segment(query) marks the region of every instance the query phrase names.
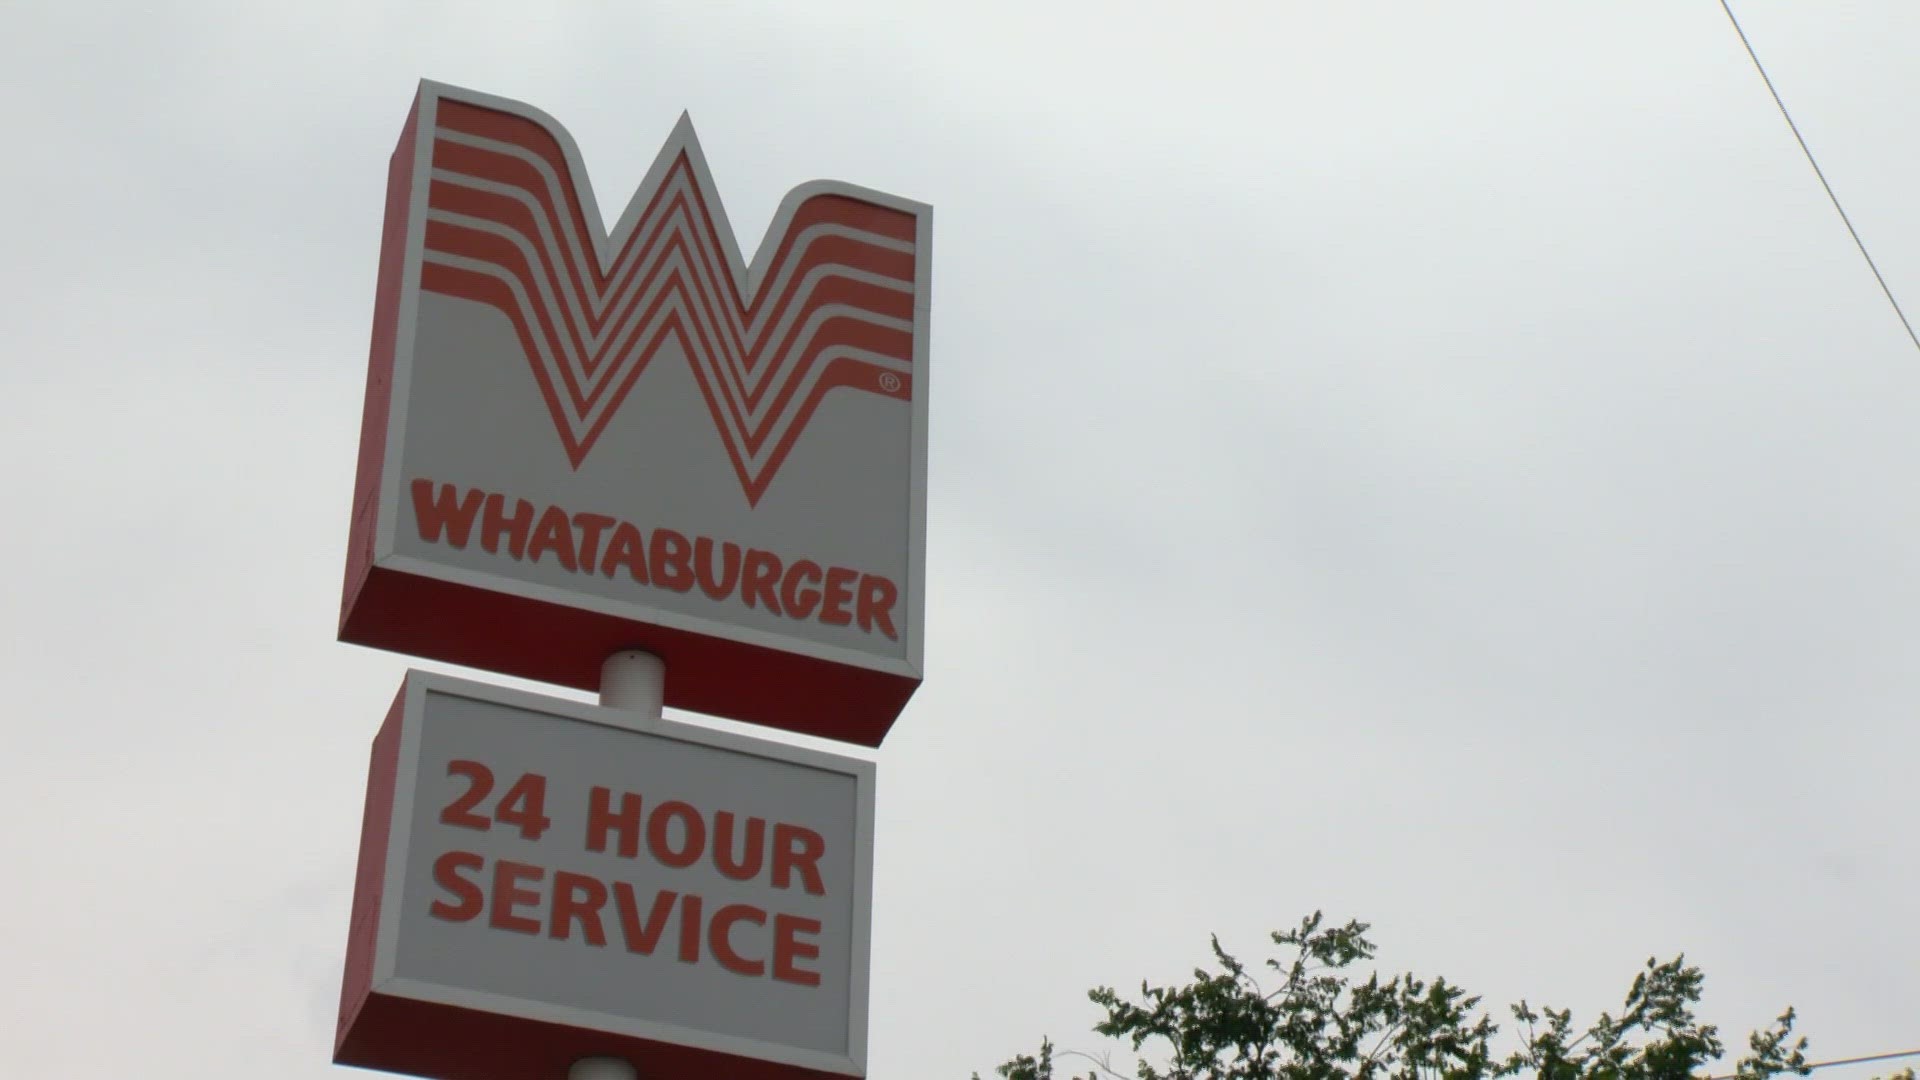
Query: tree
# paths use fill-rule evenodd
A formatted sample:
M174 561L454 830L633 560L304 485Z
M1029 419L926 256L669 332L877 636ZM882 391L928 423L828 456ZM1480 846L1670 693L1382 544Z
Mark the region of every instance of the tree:
M1186 986L1156 987L1143 983L1135 1000L1102 986L1088 995L1106 1014L1094 1029L1099 1035L1125 1043L1135 1055L1159 1055L1159 1064L1140 1057L1131 1074L1137 1080L1486 1080L1526 1076L1542 1080L1681 1080L1700 1077L1725 1051L1716 1028L1695 1018L1704 976L1680 957L1662 963L1652 959L1634 979L1617 1016L1605 1013L1577 1032L1570 1012L1520 1003L1510 1008L1516 1035L1495 1048L1500 1029L1479 1009L1480 999L1443 980L1370 974L1363 983L1348 969L1375 956L1364 923L1328 926L1317 912L1291 931L1271 934L1287 956L1266 961L1279 983L1269 990L1214 938L1211 947L1218 969L1197 968ZM1792 1008L1748 1037L1746 1052L1727 1075L1738 1080L1764 1080L1784 1073L1807 1074L1806 1039L1794 1037ZM1007 1080L1055 1080L1056 1048L1044 1039L1037 1055L1019 1055L996 1069ZM1086 1080L1126 1080L1111 1057L1066 1050L1057 1054L1093 1062Z

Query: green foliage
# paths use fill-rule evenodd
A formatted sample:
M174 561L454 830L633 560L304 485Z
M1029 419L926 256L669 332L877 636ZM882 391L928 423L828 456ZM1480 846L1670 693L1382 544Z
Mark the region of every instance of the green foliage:
M1363 922L1329 927L1318 912L1292 930L1271 935L1287 958L1268 960L1270 991L1214 938L1212 950L1217 969L1196 968L1185 986L1156 987L1143 982L1135 999L1101 986L1088 995L1106 1014L1093 1030L1133 1051L1133 1080L1499 1080L1510 1076L1549 1080L1686 1080L1697 1077L1725 1051L1716 1029L1695 1017L1704 977L1680 957L1663 963L1651 959L1634 980L1617 1016L1603 1012L1590 1026L1576 1030L1571 1012L1522 1003L1510 1007L1520 1043L1502 1054L1494 1045L1500 1029L1479 1009L1480 999L1443 980L1369 974L1363 982L1348 969L1375 956ZM1794 1012L1789 1008L1768 1028L1750 1034L1747 1054L1733 1066L1736 1080L1766 1080L1784 1073L1808 1074L1804 1038L1793 1037ZM1019 1055L996 1069L1004 1080L1081 1080L1074 1074L1056 1079L1055 1046L1044 1039L1037 1055ZM1064 1051L1094 1064L1084 1080L1127 1080L1110 1056Z

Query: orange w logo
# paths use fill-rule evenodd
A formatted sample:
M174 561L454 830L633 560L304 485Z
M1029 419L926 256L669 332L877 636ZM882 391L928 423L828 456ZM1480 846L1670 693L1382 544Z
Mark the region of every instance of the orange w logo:
M595 207L581 199L578 159L552 122L441 95L433 117L421 289L489 304L509 317L571 463L578 469L651 359L670 340L685 354L750 506L757 504L826 393L840 387L911 402L925 251L925 207L843 185L807 184L790 194L749 270L743 267L689 123L683 118L613 234L603 231Z

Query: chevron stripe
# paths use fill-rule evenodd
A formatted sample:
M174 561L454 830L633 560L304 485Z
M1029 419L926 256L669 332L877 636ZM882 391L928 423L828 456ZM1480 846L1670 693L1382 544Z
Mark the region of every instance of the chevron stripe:
M750 505L757 504L827 393L841 388L908 402L913 398L917 216L836 193L801 199L780 235L769 239L749 271L724 237L690 130L635 202L644 206L611 237L589 222L572 164L554 132L532 119L442 97L436 112L428 185L421 289L487 304L509 317L573 468L580 467L655 354L670 341L684 354Z

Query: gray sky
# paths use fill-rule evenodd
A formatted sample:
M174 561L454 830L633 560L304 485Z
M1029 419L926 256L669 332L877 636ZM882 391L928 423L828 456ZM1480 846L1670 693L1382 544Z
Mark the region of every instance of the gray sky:
M1499 1002L1611 1008L1644 958L1684 950L1708 971L1708 1011L1734 1037L1793 1003L1821 1058L1920 1046L1916 714L1920 709L1920 364L1712 0L1115 4L121 4L14 1L0 6L0 83L11 100L0 267L0 452L13 464L0 647L11 742L0 762L3 1072L88 1078L327 1077L368 742L408 661L333 643L387 158L419 76L533 102L578 138L603 207L621 207L683 107L691 111L737 231L752 244L789 186L830 175L936 206L928 679L881 752L870 1059L874 1077L964 1076L1052 1034L1068 1047L1092 1046L1086 986L1181 977L1214 931L1247 953L1313 908L1374 921L1385 967L1443 974ZM1920 4L1742 0L1748 29L1897 292L1920 310Z

